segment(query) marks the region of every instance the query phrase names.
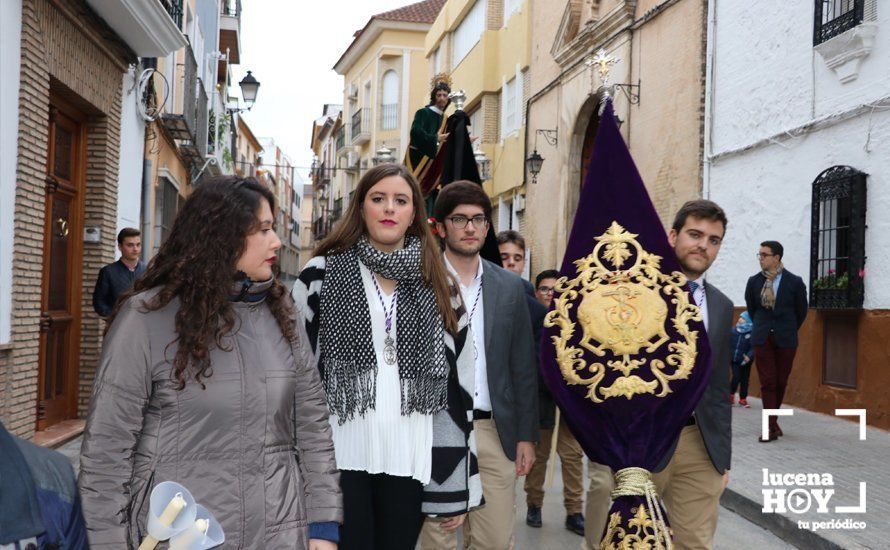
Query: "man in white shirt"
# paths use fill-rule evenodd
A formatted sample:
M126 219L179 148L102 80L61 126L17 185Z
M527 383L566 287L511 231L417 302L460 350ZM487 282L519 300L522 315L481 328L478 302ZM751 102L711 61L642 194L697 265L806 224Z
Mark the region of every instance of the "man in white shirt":
M476 380L474 396L474 425L485 506L469 512L464 531L464 543L477 550L502 550L510 546L514 523L515 484L517 477L528 474L535 459L535 444L538 438L537 376L531 325L525 299L525 291L520 278L498 266L481 258L479 254L490 226L491 206L489 198L478 184L460 180L447 185L439 193L435 206L437 230L445 245L444 260L449 271L458 283L470 322L476 361ZM451 549L456 547L456 536L441 529L437 521L427 520L422 533L422 549Z

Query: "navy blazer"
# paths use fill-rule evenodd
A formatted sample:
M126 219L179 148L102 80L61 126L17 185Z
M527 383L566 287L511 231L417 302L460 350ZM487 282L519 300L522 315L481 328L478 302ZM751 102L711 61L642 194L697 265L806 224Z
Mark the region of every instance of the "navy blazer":
M775 345L780 348L796 348L798 344L798 331L806 317L808 309L806 285L800 277L786 270L782 274L773 309L766 309L761 304L760 294L766 279L761 272L748 279L745 295L746 306L753 323L751 342L753 346L761 346L765 344L770 334L774 336Z

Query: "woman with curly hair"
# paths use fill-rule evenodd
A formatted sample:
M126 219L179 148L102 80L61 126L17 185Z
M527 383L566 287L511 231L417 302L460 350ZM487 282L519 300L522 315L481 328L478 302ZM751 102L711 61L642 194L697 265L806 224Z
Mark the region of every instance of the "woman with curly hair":
M443 528L456 530L468 510L480 504L481 491L471 419L475 364L471 342L465 309L442 261L441 253L429 227L420 189L413 175L403 165L387 164L372 168L362 177L344 216L308 262L292 289L316 351L331 414L330 420L344 501L344 523L341 530L341 549L414 550L425 515L444 517Z
M342 507L325 397L305 330L296 320L292 299L275 274L276 251L282 246L274 230L274 194L252 178L220 177L197 186L176 217L171 233L132 290L122 296L110 318L97 373L82 447L80 488L91 547L136 548L146 534L149 493L156 484L168 480L182 483L223 525L226 548L335 549Z

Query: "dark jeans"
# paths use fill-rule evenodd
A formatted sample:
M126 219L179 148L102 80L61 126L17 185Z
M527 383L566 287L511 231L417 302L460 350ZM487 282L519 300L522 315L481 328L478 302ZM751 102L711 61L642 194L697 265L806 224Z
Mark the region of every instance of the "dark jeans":
M344 522L340 530L339 550L414 550L423 524L421 509L423 487L420 482L412 478L345 470L340 472L340 483L343 496L344 512Z
M749 361L744 365L736 363L732 363L731 395L736 393L736 391L740 389L739 395L740 399L746 399L748 394L749 382L751 367L751 361Z
M764 345L755 347L755 360L761 385L761 394L764 409L779 409L783 401L797 348L780 348L775 345L774 335L770 334ZM770 431L775 431L778 425L776 416L771 416L769 420Z

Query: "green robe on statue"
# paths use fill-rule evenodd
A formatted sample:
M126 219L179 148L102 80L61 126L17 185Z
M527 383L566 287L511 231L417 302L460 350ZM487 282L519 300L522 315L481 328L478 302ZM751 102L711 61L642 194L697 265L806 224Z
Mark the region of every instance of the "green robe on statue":
M426 106L416 111L410 133L410 144L408 153L409 169L420 179L430 163L435 159L438 149L438 133L442 131L443 113L434 106Z

